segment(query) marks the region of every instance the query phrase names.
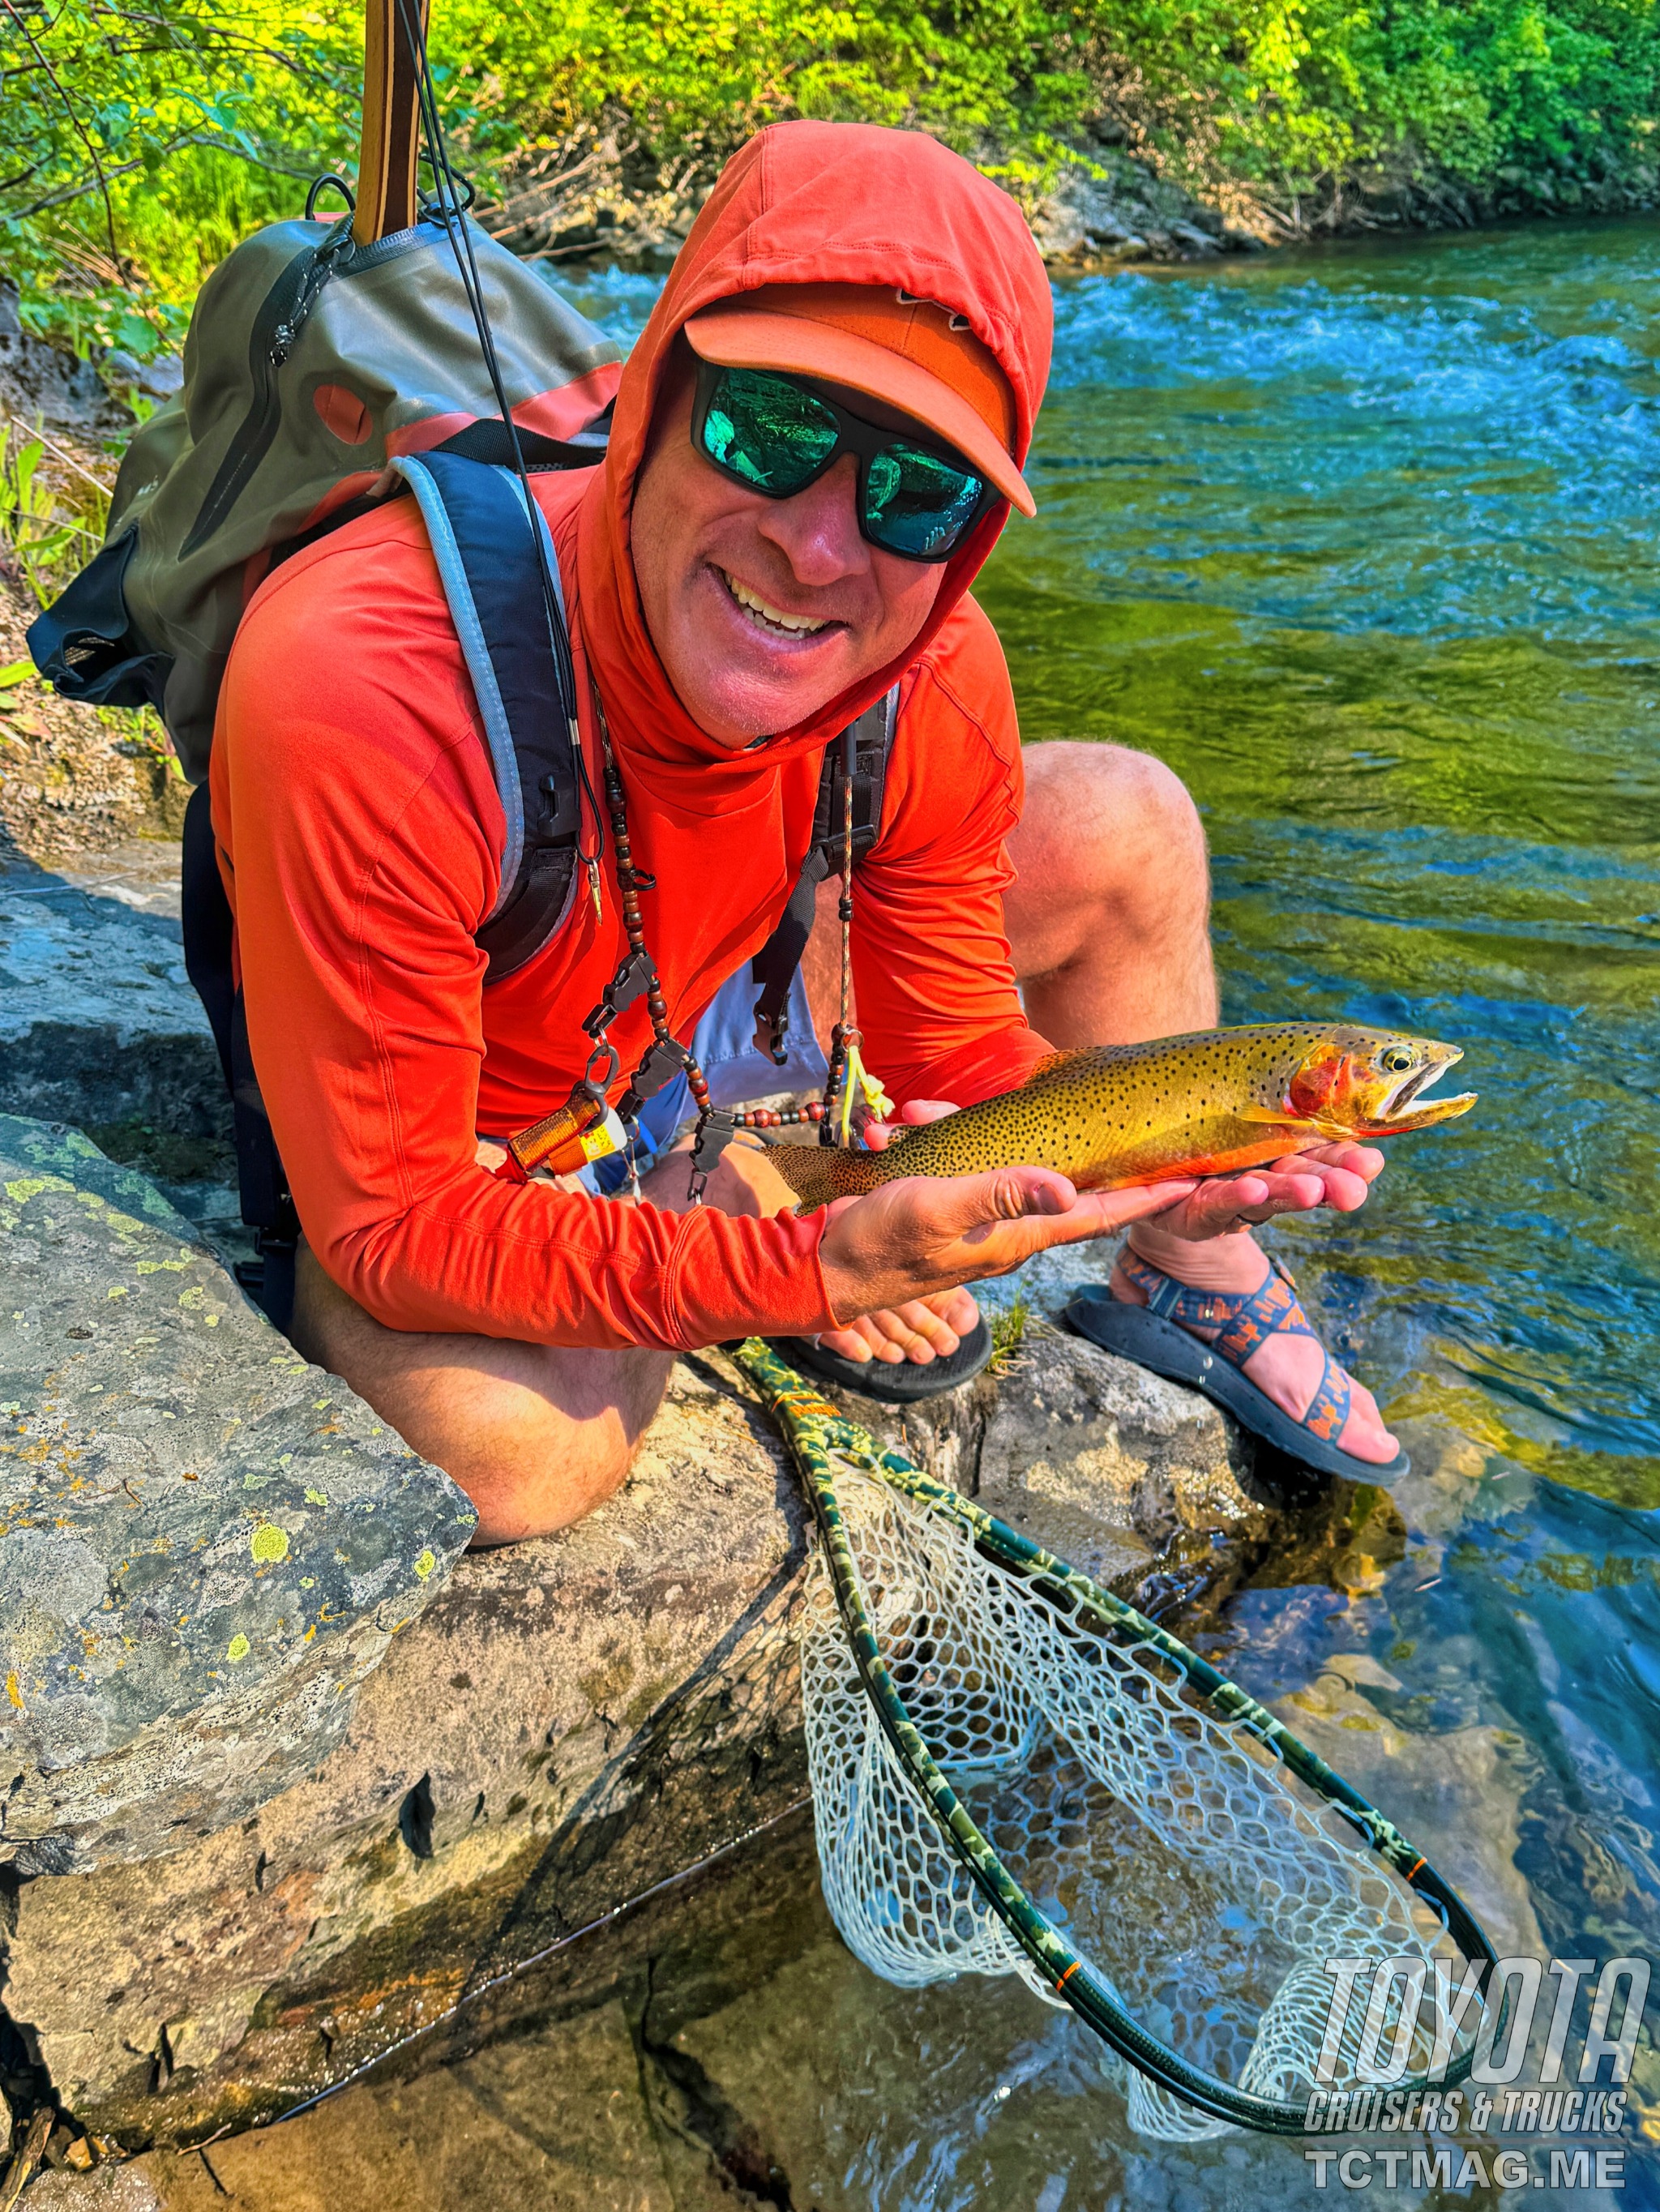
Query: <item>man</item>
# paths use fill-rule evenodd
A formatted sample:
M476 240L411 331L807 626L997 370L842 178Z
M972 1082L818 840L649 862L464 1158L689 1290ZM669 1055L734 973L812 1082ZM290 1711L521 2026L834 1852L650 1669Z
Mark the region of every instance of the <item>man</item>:
M682 1041L770 934L800 867L828 741L897 682L901 696L878 842L858 871L854 930L856 1000L868 1059L911 1121L1015 1085L1053 1045L1164 1035L1213 1023L1203 836L1181 786L1152 761L1107 746L1038 748L1025 810L1013 702L1000 648L966 590L1025 487L1019 474L1047 374L1052 312L1044 270L1013 204L954 155L914 134L800 123L766 131L727 165L623 373L605 468L535 479L568 599L591 781L599 786L600 710L615 752L669 1026ZM731 1148L692 1210L684 1155L656 1167L637 1206L572 1188L498 1180L501 1142L563 1100L589 1056L581 1024L627 950L612 855L537 959L487 990L473 934L495 900L505 831L463 659L413 503L399 499L288 561L251 604L228 670L213 758L213 818L234 908L252 1056L303 1226L294 1336L472 1495L486 1543L565 1526L620 1483L678 1351L751 1333L798 1336L870 1366L951 1361L976 1319L965 1282L1006 1271L1037 1250L1139 1224L1114 1291L1138 1300L1168 1279L1225 1295L1259 1290L1268 1264L1243 1224L1315 1204L1359 1206L1379 1157L1351 1146L1230 1180L1082 1196L1059 1174L1028 1166L947 1182L902 1180L803 1222L760 1152ZM1280 1334L1247 1363L1259 1388L1300 1418L1327 1369L1317 1342ZM1359 1466L1394 1454L1371 1399L1356 1389L1338 1440ZM611 1030L625 1075L651 1038L642 1000ZM809 482L792 458L796 420L818 457Z

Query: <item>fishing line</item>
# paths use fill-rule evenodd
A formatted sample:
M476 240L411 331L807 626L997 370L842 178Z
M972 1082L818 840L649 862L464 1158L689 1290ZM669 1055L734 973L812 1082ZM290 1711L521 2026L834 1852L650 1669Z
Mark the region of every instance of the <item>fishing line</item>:
M581 790L593 826L595 842L591 854L583 854L578 838L578 858L593 875L605 852L604 821L588 773L580 730L576 678L558 592L551 570L545 530L531 492L530 475L506 391L467 227L466 210L473 197L470 182L465 204L460 198L461 184L449 161L423 27L406 0L398 0L398 11L415 76L418 112L435 190L434 203L451 246L518 477L537 557L557 687L569 728Z
M739 1832L694 1863L662 1879L464 1993L433 2021L423 2024L295 2106L256 2124L271 2127L302 2115L363 2080L392 2059L456 2021L466 2009L486 1996L514 1983L587 1937L618 1923L644 1905L681 1886L807 1809L812 1802L809 1796L795 1799L775 1814Z

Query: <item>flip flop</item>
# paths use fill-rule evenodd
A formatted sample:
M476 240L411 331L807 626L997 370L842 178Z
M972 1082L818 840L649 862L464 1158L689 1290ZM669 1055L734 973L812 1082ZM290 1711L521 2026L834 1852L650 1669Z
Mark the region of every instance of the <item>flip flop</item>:
M1349 1413L1352 1386L1321 1345L1325 1364L1320 1383L1301 1421L1288 1414L1242 1372L1245 1360L1275 1331L1320 1340L1302 1310L1291 1276L1272 1259L1268 1277L1256 1291L1244 1295L1200 1291L1182 1285L1125 1247L1118 1264L1149 1303L1141 1307L1113 1298L1105 1288L1092 1288L1076 1295L1064 1310L1067 1324L1091 1342L1175 1381L1196 1388L1231 1414L1243 1428L1295 1462L1325 1474L1375 1484L1395 1482L1409 1471L1410 1461L1403 1450L1387 1464L1365 1462L1336 1445ZM1217 1339L1208 1344L1189 1333L1192 1325L1219 1328Z
M982 1318L960 1341L956 1353L921 1364L908 1359L897 1364L873 1358L865 1364L824 1348L812 1338L791 1337L768 1340L771 1349L793 1366L883 1403L909 1404L941 1395L976 1377L990 1362L994 1348L989 1329Z

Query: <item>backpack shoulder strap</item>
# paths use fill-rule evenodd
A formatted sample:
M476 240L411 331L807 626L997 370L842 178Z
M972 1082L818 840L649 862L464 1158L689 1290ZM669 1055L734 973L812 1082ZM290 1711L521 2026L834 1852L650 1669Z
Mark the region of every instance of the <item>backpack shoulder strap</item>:
M886 769L897 727L899 691L897 684L828 745L824 755L809 847L791 897L774 933L752 961L752 976L762 989L756 1006L757 1039L780 1066L787 1060L786 1010L789 991L812 930L818 884L839 865L842 847L848 737L853 738L852 823L855 860L867 854L879 837Z
M555 659L532 529L542 531L562 625L565 618L558 565L544 520L512 471L451 453L435 452L392 464L410 486L420 507L477 702L507 826L500 893L476 939L488 957L487 985L517 971L543 949L568 915L575 895L580 805L576 768L567 714L557 695Z

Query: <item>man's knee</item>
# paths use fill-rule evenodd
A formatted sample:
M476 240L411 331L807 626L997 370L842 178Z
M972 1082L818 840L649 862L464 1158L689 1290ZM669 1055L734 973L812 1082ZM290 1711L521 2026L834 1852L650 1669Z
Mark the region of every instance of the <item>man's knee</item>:
M666 1383L671 1358L643 1350L585 1352L502 1340L392 1330L380 1324L327 1277L313 1256L302 1247L298 1271L295 1340L301 1353L345 1380L412 1449L447 1473L479 1510L478 1545L498 1544L562 1528L592 1511L623 1484Z
M1118 745L1098 742L1051 741L1030 746L1024 754L1027 804L1008 847L1018 880L1005 902L1018 963L1019 939L1110 928L1117 938L1159 938L1189 922L1202 927L1208 906L1208 870L1204 832L1195 805L1179 777L1155 757Z
M641 1434L618 1416L574 1422L550 1406L526 1403L524 1393L494 1392L488 1384L477 1395L477 1426L445 1455L454 1462L445 1468L479 1511L474 1547L493 1547L560 1530L585 1517L623 1486L640 1448Z
M1154 756L1110 743L1056 740L1029 746L1024 755L1027 796L1022 820L1010 840L1011 856L1024 881L1040 873L1046 883L1083 889L1098 886L1104 878L1139 878L1152 864L1158 872L1205 865L1206 842L1197 808L1179 777Z

